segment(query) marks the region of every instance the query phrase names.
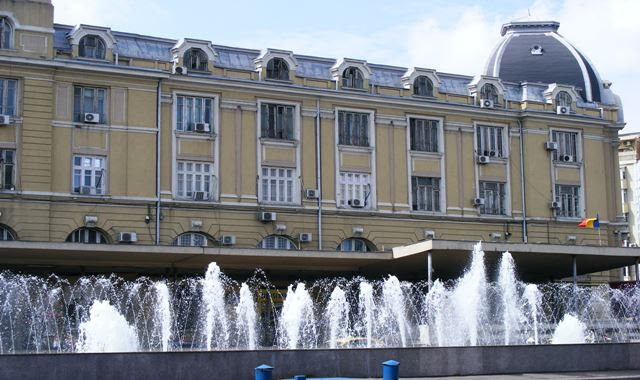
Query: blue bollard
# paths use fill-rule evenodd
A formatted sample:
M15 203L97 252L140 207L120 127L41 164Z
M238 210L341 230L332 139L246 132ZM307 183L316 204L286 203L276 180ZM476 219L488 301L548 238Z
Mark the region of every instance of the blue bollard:
M265 364L263 364L255 368L255 380L272 380L272 375L273 367L270 366Z
M383 380L398 380L399 378L399 365L400 363L394 360L389 360L382 363L383 367Z
M294 378L294 380L306 380L306 375L295 375Z

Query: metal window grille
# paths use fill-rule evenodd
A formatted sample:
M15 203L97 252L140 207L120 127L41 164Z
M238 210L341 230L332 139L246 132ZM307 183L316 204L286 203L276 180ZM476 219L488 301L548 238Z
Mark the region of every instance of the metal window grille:
M106 158L98 156L74 156L73 167L73 192L88 195L100 195L105 193L105 185L106 179L105 164Z
M213 164L204 162L178 161L176 173L177 177L177 193L178 197L187 198L191 198L194 196L194 192L203 192L211 198L214 193L215 177L213 173Z
M206 123L210 125L210 129L213 133L212 122L213 99L209 98L185 96L181 96L177 96L176 130L181 131L194 131L196 123Z
M15 189L15 150L5 149L0 149L0 184L2 189L12 190Z
M261 104L261 137L268 138L290 140L294 140L294 115L295 107L289 105L267 104Z
M560 106L571 107L572 103L572 99L569 93L565 91L561 91L557 93L555 101L556 101L556 106Z
M90 228L79 228L71 233L66 240L68 242L80 243L93 244L107 244L108 242L107 238L103 234L102 232L96 229Z
M371 208L371 193L370 176L369 174L346 172L341 172L339 176L339 194L338 207L349 207L349 201L359 200L361 205L365 208Z
M487 83L482 86L481 91L481 99L487 99L493 101L494 105L499 103L499 96L497 88L492 84L491 83Z
M15 240L15 238L9 229L5 227L1 226L0 227L0 241L11 241Z
M84 122L84 113L96 113L100 115L99 123L105 123L106 89L89 87L75 86L74 89L74 118L76 122Z
M476 136L477 142L476 146L478 155L481 155L493 157L505 157L505 153L503 147L503 127L487 126L478 126L476 130Z
M556 212L556 216L577 218L581 216L580 207L580 201L579 196L580 188L579 186L561 185L556 185L556 199L560 204L560 208Z
M342 80L342 86L348 88L363 88L364 84L363 75L359 69L355 67L349 67L344 70Z
M78 47L78 53L80 57L98 59L105 59L106 51L104 41L100 37L93 35L88 35L80 39Z
M480 207L480 214L497 215L505 215L505 184L497 182L480 182L480 192L479 190L480 197L484 199L484 205Z
M289 80L289 68L285 60L277 57L270 60L267 65L267 79L285 80Z
M296 245L289 239L284 236L272 235L266 237L259 243L257 248L270 249L293 250L297 249Z
M184 65L190 70L199 71L208 71L208 58L205 52L200 49L193 48L186 51L183 58Z
M371 251L370 247L369 247L364 239L356 238L350 238L342 241L338 247L338 251L351 252L367 252Z
M413 210L426 211L440 212L440 191L439 186L440 182L440 178L420 177L412 176L412 196Z
M564 159L567 155L570 158L568 162L578 162L577 151L577 147L578 133L574 132L552 131L552 140L558 143L558 149L553 152L553 161L560 161L562 157L562 161L567 161Z
M410 118L410 140L411 150L430 152L439 152L438 135L438 128L439 122L436 120L418 119Z
M344 111L338 111L339 139L339 144L343 145L364 146L369 146L369 114L363 113Z
M424 76L419 76L415 79L413 87L415 95L424 96L433 96L433 83L428 77Z
M261 184L261 200L265 202L292 203L295 190L295 186L294 169L287 168L263 167L262 169Z
M11 49L13 46L13 28L11 24L6 17L2 17L0 20L0 49Z
M207 246L208 240L206 236L200 233L187 232L180 235L173 240L172 245L177 246L184 246L203 247Z
M4 115L14 116L16 112L17 88L17 81L10 79L0 79L0 113Z

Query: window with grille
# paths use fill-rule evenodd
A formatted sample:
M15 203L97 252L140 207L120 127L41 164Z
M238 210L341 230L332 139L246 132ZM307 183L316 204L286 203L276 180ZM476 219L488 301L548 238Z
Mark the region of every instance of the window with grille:
M187 198L201 200L205 201L213 199L215 181L215 177L213 172L214 168L212 163L203 162L181 161L177 161L176 170L177 184L177 196L181 198ZM203 193L201 197L197 197L197 193Z
M185 52L183 59L184 64L188 70L199 71L208 71L208 57L206 53L200 49L196 48L191 48Z
M177 246L185 246L200 247L204 247L208 245L208 238L204 234L192 232L188 232L179 235L173 240L172 245Z
M0 79L0 114L4 115L15 116L16 114L17 92L17 81L12 79Z
M338 113L339 145L365 146L369 146L369 114L349 111L339 111Z
M355 67L349 67L344 70L342 78L342 86L348 88L352 88L359 89L363 88L364 84L363 75L359 69Z
M87 87L81 86L74 86L74 120L77 122L85 122L85 113L95 113L99 114L99 120L95 121L98 123L106 123L106 89L102 88Z
M86 195L100 195L105 194L105 187L106 179L105 164L106 158L98 156L82 156L76 155L73 159L73 192L76 193Z
M6 17L2 17L0 20L0 49L11 49L13 46L13 27Z
M419 76L414 80L413 89L415 95L422 96L426 96L433 97L433 83L428 77L424 76Z
M196 124L204 124L205 127L208 127L208 131L212 133L213 107L213 99L209 98L189 96L179 95L176 100L176 130L181 131L186 131L191 132L196 131Z
M440 212L440 179L438 178L412 176L411 180L412 182L412 206L413 210L422 211Z
M358 238L350 238L342 241L337 248L338 251L349 252L367 252L372 251L370 247L364 239Z
M13 234L8 228L4 226L0 226L0 241L13 241L15 240L15 236Z
M296 250L297 248L294 242L288 238L284 236L274 235L265 237L258 245L257 248L268 249Z
M560 203L560 208L556 210L556 216L565 217L577 218L581 216L580 207L580 186L562 185L556 185L556 201Z
M277 57L270 60L267 65L267 79L285 80L289 80L289 68L285 60Z
M556 106L560 106L571 107L572 103L572 99L569 93L565 91L561 91L559 92L558 92L555 99L556 101Z
M505 190L505 184L498 182L491 182L481 181L479 184L480 189L479 193L480 197L484 199L484 205L480 205L480 213L490 215L506 215L505 206L505 199L506 195Z
M7 149L0 149L0 168L1 176L0 180L1 188L7 190L15 190L15 171L16 161L15 163L16 154L15 150Z
M294 196L296 189L296 179L294 176L295 170L290 168L262 167L261 184L261 200L265 202L290 203L294 202Z
M439 134L438 130L439 122L436 120L410 118L410 144L411 150L429 152L439 152Z
M101 59L105 59L106 50L104 41L100 37L93 35L88 35L81 38L79 42L78 49L78 55L84 58Z
M93 244L108 244L108 240L106 236L100 231L96 229L92 228L83 228L85 227L74 230L67 238L66 242L80 243Z
M481 156L498 157L505 157L506 153L503 147L503 133L504 129L503 127L489 126L476 126L476 144L477 154Z
M487 83L482 86L481 91L481 96L480 94L481 99L490 100L495 104L499 104L499 94L497 89L494 85L490 83Z
M577 152L578 134L577 132L552 131L552 140L558 143L558 149L553 151L553 161L572 162L578 162Z
M261 103L261 137L266 138L289 140L294 140L295 107L290 105L284 105Z
M371 208L371 193L370 174L347 172L340 172L339 176L338 193L338 207Z

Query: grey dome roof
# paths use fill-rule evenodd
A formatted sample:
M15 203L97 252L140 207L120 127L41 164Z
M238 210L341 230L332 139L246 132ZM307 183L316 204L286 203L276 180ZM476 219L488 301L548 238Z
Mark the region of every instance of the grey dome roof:
M525 22L513 22L503 25L501 33L503 37L490 56L485 68L485 75L498 77L505 81L516 82L539 82L549 84L554 83L572 85L585 101L589 102L593 101L615 104L613 93L603 87L602 82L595 68L590 61L563 37L557 33L560 23L552 21L529 21Z

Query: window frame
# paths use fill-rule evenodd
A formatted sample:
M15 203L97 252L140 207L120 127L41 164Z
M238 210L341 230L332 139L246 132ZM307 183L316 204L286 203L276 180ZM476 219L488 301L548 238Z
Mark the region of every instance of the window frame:
M375 252L375 247L371 248L373 244L367 240L363 238L357 237L350 237L344 239L340 242L336 248L336 251L341 252L364 252L362 253L370 252ZM363 249L356 249L355 250L356 246L355 242L358 242L362 244ZM352 243L351 244L351 249L344 249L344 245L348 242Z
M563 90L559 90L556 94L554 98L554 102L557 108L558 107L567 107L570 109L572 108L573 100L573 99L571 95L568 91ZM568 103L565 102L568 100ZM563 98L565 99L561 99L561 97Z
M295 205L299 203L297 195L300 191L298 187L299 180L296 168L289 167L266 165L261 165L258 180L258 202L264 204L291 205ZM262 199L266 196L272 195L271 190L272 188L271 181L276 181L275 185L276 193L276 200L268 199ZM279 190L279 182L284 180L284 200L281 201L277 199L282 195ZM273 176L268 172L274 171L277 173L281 171L285 171L285 177L280 177L279 175ZM265 192L264 180L268 181L268 191ZM288 182L291 183L290 191L286 191ZM286 171L291 171L291 177L286 176ZM267 175L264 174L265 170L267 171Z
M268 61L265 67L265 79L269 80L284 81L290 81L290 74L291 70L288 62L284 58L280 57L271 57ZM271 67L276 65L276 62L281 65L278 67ZM274 71L279 75L273 76ZM284 71L282 69L284 65Z
M108 157L105 155L100 155L77 153L73 153L71 160L71 194L84 196L99 197L103 197L108 195ZM101 159L103 164L101 170L102 172L102 176L100 180L101 186L101 193L98 193L95 185L96 179L95 170L92 170L91 179L92 186L90 186L94 192L89 194L82 194L82 188L87 185L83 185L86 175L83 163L86 158L92 159L92 166L95 159ZM80 170L80 184L77 191L75 189L76 170ZM81 163L79 166L75 164L75 159L80 157Z
M2 224L0 224L0 241L14 241L18 240L16 235L15 232L6 225Z
M375 209L373 184L372 183L372 176L370 173L358 172L354 171L340 170L337 175L336 190L336 205L339 209L356 210L370 210ZM360 208L350 206L347 202L352 199L360 199L364 206ZM357 176L361 179L359 181L343 182L343 178L349 178L350 174L352 178ZM349 193L354 194L356 191L355 186L361 189L357 191L360 197L349 197ZM346 196L343 200L343 185ZM369 181L362 181L364 175ZM352 189L350 192L347 186L352 185ZM366 186L368 186L368 196L366 190Z
M550 141L558 142L558 149L553 151L551 155L552 161L556 164L560 164L577 165L581 164L583 160L582 153L582 134L580 130L571 129L555 128L550 128ZM566 144L560 144L560 135L556 134L562 134L563 136L570 135L575 135L575 140L574 155L572 155L573 159L572 161L560 161L559 159L562 151L562 155L566 155ZM558 140L555 140L556 136L558 136Z
M344 89L348 89L363 90L365 86L365 76L362 70L354 65L345 67L340 76L340 87ZM359 73L359 78L357 77ZM349 72L349 74L346 73Z
M110 238L108 234L100 229L96 228L86 227L79 227L74 230L69 234L65 240L65 242L69 243L88 244L110 244ZM84 232L83 241L73 241L74 236L77 232L79 234ZM90 242L89 235L90 232L94 232L96 237L96 242ZM97 241L102 240L104 241Z
M494 105L500 105L500 92L498 88L499 87L494 84L489 82L484 82L480 88L479 93L479 99L477 100L481 101L484 99L488 99L493 101ZM495 91L491 91L491 94L488 94L490 98L485 97L486 94L487 96L486 90L485 92L485 87L487 88L491 88Z
M0 84L1 88L0 93L0 114L5 115L12 117L16 117L18 115L19 87L19 80L14 78L0 77ZM8 112L9 110L9 99L13 103L12 112ZM13 85L13 93L14 94L10 95L11 90L9 85L11 82Z
M425 97L434 98L434 90L435 86L431 78L426 75L417 75L412 84L413 94L415 96L421 97ZM426 84L427 90L427 94L419 93L419 89L423 87L417 85L418 81L424 79Z
M103 38L98 35L94 34L85 34L78 42L78 58L97 60L103 61L106 60L107 50L107 45ZM90 56L86 55L86 44L85 40L92 39L96 42L96 46L92 47L94 53ZM96 56L98 52L102 52L101 56Z
M443 149L443 143L442 118L432 118L425 116L407 115L408 143L409 151L413 152L426 153L442 153ZM414 130L413 124L418 121L429 122L436 122L435 131L436 143L435 141L436 149L434 150L430 150L414 149L414 142L413 135L415 135ZM433 132L428 134L433 138ZM429 126L430 128L434 126Z
M14 49L15 32L15 28L14 23L10 18L6 16L2 16L0 19L0 50L7 50ZM5 26L8 26L8 34L6 29ZM8 44L10 46L4 46ZM7 34L9 35L2 35Z
M443 196L441 184L442 180L440 177L419 175L411 175L410 188L411 195L410 202L410 207L413 212L439 214L443 213L442 206L442 201L441 197ZM420 205L418 201L420 197L418 195L418 188L422 186L427 188L431 186L431 203L433 206L431 210L425 208L423 209L419 208ZM422 185L417 183L420 179L431 180L431 185L426 184ZM414 183L418 187L414 189ZM426 189L427 193L430 190Z
M96 113L100 114L100 119L98 123L94 123L90 125L108 125L109 93L108 88L91 86L87 85L75 84L73 87L73 123L87 124L84 121L84 113ZM85 112L85 90L91 90L95 91L93 98L92 96L93 108L92 112ZM99 107L99 98L98 94L100 90L104 92L103 101L103 107L102 112L96 112L96 107ZM77 112L76 107L76 89L80 89L81 93L79 102L80 112Z
M211 241L210 237L205 234L201 232L193 231L187 231L177 235L172 241L171 246L189 247L207 247ZM196 236L203 239L203 244L196 244ZM182 244L183 238L188 238L190 244Z
M298 130L297 125L299 121L298 111L299 109L299 104L276 102L264 101L259 102L258 112L259 124L259 139L267 139L281 141L292 141L294 142L298 140ZM267 110L271 107L277 107L290 108L292 109L291 120L290 138L282 137L277 137L278 133L277 128L277 121L274 116L274 136L264 136L265 129L264 122L265 114L263 109L265 106ZM270 115L267 111L267 116L271 122ZM270 122L266 130L270 129ZM276 111L276 117L278 114Z
M217 200L218 184L218 178L216 174L217 167L215 166L214 162L208 161L201 161L186 159L175 159L174 182L174 199L196 202L212 202ZM198 181L195 176L203 176L200 180L200 189L204 189L206 181L204 179L205 177L209 176L209 199L200 201L193 199L193 193L202 191L203 192L207 191L195 189L195 188ZM209 165L211 171L208 175L205 171L196 171L195 168L198 165L203 165L201 166L204 170L204 165ZM188 195L188 182L186 177L190 175L192 176L191 183L191 195ZM180 189L180 174L184 175L182 180L185 189ZM185 168L191 163L193 169L189 171ZM181 171L179 170L180 164L182 164L185 169ZM182 195L180 194L181 190L184 190Z
M299 248L294 241L289 236L273 234L265 236L256 246L257 249L288 250L299 250ZM271 239L275 242L274 247L265 247ZM286 241L287 248L283 248L278 246L281 241Z
M216 96L205 96L184 92L177 92L174 95L173 120L173 130L177 133L192 134L206 136L217 136L217 130L218 104ZM211 101L209 112L209 125L210 131L204 133L195 131L195 125L199 123L207 123L206 111L207 101ZM196 121L197 106L196 102L201 103L200 108L205 110L202 113L200 120ZM190 111L194 123L188 123L188 113L184 111L191 107ZM179 125L178 121L181 114L182 118L181 123L183 129L178 129ZM183 109L179 111L181 98L185 98L182 101ZM188 105L190 98L193 102L192 107ZM189 129L189 124L193 124L192 129Z
M485 204L479 207L478 206L478 211L481 216L493 216L500 217L509 216L509 206L510 200L508 188L508 182L504 182L491 180L478 180L478 186L477 191L478 197L485 199ZM501 199L499 207L498 212L487 212L487 197L484 195L487 189L483 189L483 184L493 184L497 185L498 195ZM502 194L500 194L500 190L502 190ZM496 210L495 205L493 210Z
M15 191L17 188L17 170L18 166L17 157L17 149L9 148L0 148L0 186L1 184L0 191ZM6 170L8 164L11 165L11 183L8 187L6 181ZM12 152L12 162L8 163L5 161L7 160L6 156L7 152Z
M487 123L479 121L474 123L474 151L476 157L480 156L487 155L492 159L501 159L506 161L510 158L509 143L509 130L508 125L492 123ZM487 133L490 137L489 141L493 140L495 142L496 154L493 156L490 155L492 150L487 150L484 142L485 140L485 133L480 134L482 128L496 129L495 138L491 138L490 129ZM500 130L500 136L499 138L497 131ZM489 154L485 154L487 151Z
M583 217L584 213L583 193L583 189L581 185L571 184L560 184L556 183L554 186L554 200L560 202L561 206L559 209L554 210L554 214L557 218L568 219L579 219ZM571 197L578 198L573 201L575 209L574 215L566 215L570 214L570 210L565 210L564 206L565 204L563 195L566 195L561 192L561 187L568 188L572 188L575 194L570 194Z
M372 129L372 124L375 124L375 120L372 117L371 113L369 112L356 111L343 109L339 109L336 113L337 132L336 136L337 140L337 144L340 146L345 146L361 148L367 148L371 147L371 139L374 132ZM350 133L349 134L349 143L347 143L340 141L343 134L341 130L343 126L340 123L341 120L340 115L345 114L364 116L366 115L367 119L366 132L367 133L366 140L366 145L356 144L350 142L355 139L353 135L354 126L349 126ZM357 125L355 128L359 129Z
M200 72L200 73L209 71L209 57L205 51L198 47L191 47L186 49L182 57L183 59L183 65L187 68L187 72L191 71ZM197 67L193 68L194 62Z

